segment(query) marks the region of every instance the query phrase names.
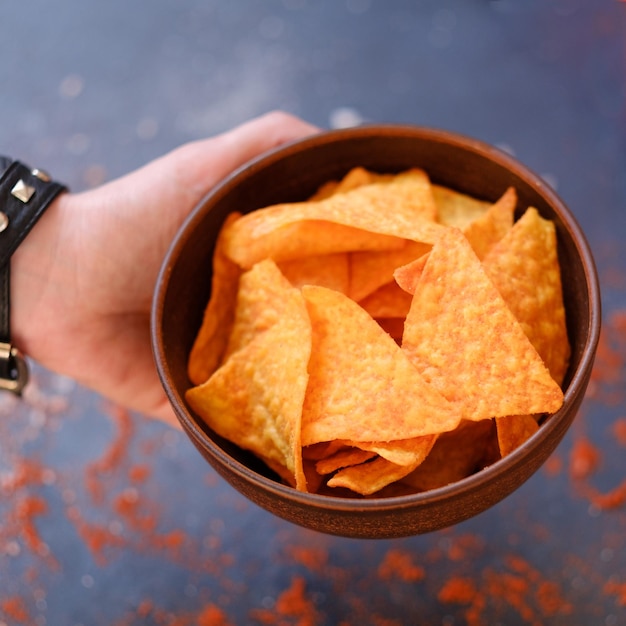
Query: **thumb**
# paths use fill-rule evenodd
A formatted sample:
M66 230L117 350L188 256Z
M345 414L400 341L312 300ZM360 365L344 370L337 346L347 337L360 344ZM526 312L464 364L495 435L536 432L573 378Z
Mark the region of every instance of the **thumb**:
M242 165L265 152L289 142L314 134L320 130L296 117L280 111L274 111L247 122L225 133L209 138L188 143L178 148L147 166L155 169L150 177L153 181L155 176L164 176L172 181L171 189L177 189L180 206L195 206L211 188Z

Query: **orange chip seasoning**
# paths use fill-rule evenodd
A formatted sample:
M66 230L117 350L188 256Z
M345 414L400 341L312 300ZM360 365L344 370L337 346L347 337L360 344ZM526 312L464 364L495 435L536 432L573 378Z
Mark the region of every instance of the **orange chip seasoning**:
M378 182L362 186L348 192L335 194L323 200L275 205L254 211L240 218L225 233L225 253L242 267L249 268L257 261L267 257L280 261L313 254L372 249L391 249L403 246L405 239L432 244L443 227L435 222L436 210L428 178L422 170L413 169L397 175L389 182Z
M319 460L315 465L315 469L319 474L324 475L332 473L343 468L362 463L376 457L376 453L371 451L363 450L356 447L346 447L327 457Z
M412 296L398 286L397 282L391 282L378 289L358 303L374 318L405 318L411 306Z
M489 439L494 427L493 420L469 421L463 420L455 430L443 434L438 437L427 458L415 469L401 481L419 491L424 491L444 486L462 479L480 469Z
M227 218L218 237L213 258L213 266L211 296L205 311L202 324L192 347L188 361L188 374L191 381L197 385L206 381L219 365L226 347L230 330L233 320L239 277L242 270L224 254L222 233L229 225L241 216L237 213L232 213Z
M290 476L292 484L299 490L306 491L306 481L302 464L301 425L302 406L308 379L307 368L311 350L311 329L305 305L302 300L299 314L282 316L272 327L254 337L252 341L236 352L203 384L187 391L186 398L192 408L216 433L241 447L252 451L280 474Z
M258 263L250 270L242 274L240 278L234 320L223 359L227 359L232 354L246 345L257 335L274 325L284 316L298 315L302 304L301 297L299 293L284 276L274 262L269 259Z
M390 336L357 304L342 294L322 287L305 286L302 291L312 325L312 349L309 367L309 384L305 398L302 417L302 443L306 445L339 439L365 442L398 440L433 434L453 429L459 421L458 415L444 398L431 386L427 384Z
M372 452L381 457L395 464L413 468L422 463L432 448L439 435L430 435L426 436L388 442L345 442L365 451Z
M391 484L401 479L411 471L411 466L398 465L391 462L382 457L378 457L373 460L341 469L327 481L327 486L335 488L342 487L363 495L372 495Z
M280 262L278 266L285 277L297 288L307 284L324 286L344 293L348 292L350 281L350 266L348 252L324 255L303 257L289 261Z
M447 226L452 226L462 229L487 211L491 205L489 202L479 200L472 196L467 195L445 186L433 184L432 187L433 194L437 208L437 218L439 222Z
M371 251L355 252L350 255L350 288L349 295L354 301L359 301L393 280L394 270L409 263L425 254L431 249L431 245L418 242L406 241L404 246L396 250L382 251Z
M560 269L557 253L556 231L553 222L542 218L536 209L530 207L510 231L491 251L484 260L484 268L511 310L518 320L533 345L543 359L556 382L562 384L569 363L570 347L568 339Z
M463 418L474 420L519 414L552 413L559 409L563 401L563 395L518 322L483 269L482 265L461 231L450 227L435 244L421 274L405 324L402 349L428 382L457 407Z
M503 457L509 454L533 435L539 428L536 418L531 415L515 415L496 418L496 424L498 444L501 456Z
M482 260L489 251L513 226L515 208L517 203L517 193L513 187L509 187L500 199L496 202L481 216L469 224L463 231L478 258Z

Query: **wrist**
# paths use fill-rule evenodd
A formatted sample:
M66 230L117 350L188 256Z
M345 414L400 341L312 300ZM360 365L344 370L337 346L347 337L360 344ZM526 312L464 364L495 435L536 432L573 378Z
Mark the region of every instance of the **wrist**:
M63 242L64 224L67 220L69 194L63 193L54 199L14 253L11 259L11 334L14 345L25 354L39 361L46 336L53 331L56 319L59 313L54 303L62 299L61 289L63 284L60 268L67 262L66 250Z

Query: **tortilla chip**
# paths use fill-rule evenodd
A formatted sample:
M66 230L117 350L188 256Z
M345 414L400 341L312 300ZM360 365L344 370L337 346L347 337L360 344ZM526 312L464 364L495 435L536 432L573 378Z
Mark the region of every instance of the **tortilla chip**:
M484 268L507 304L520 323L530 341L544 361L555 381L561 385L567 370L571 350L568 339L560 269L557 253L556 231L553 222L542 218L531 206L508 233L491 251L484 260Z
M307 368L311 350L311 329L305 306L302 300L299 315L283 316L266 331L256 335L252 341L236 352L213 375L207 382L186 392L186 399L194 411L219 435L269 461L273 469L284 467L298 490L306 491L306 481L302 465L301 422L302 406L308 379Z
M304 403L302 418L302 443L306 445L337 439L368 442L377 441L390 441L434 434L455 428L459 419L457 414L438 392L424 381L397 345L361 307L342 294L320 287L306 286L302 289L311 321L313 346L309 366L309 384Z
M404 325L405 317L400 318L375 318L375 320L381 327L397 344L401 343L402 336L404 329Z
M489 202L480 200L472 196L458 192L458 191L445 186L433 184L432 189L433 194L437 208L438 221L444 225L463 229L486 212L492 204Z
M412 439L399 440L388 442L344 442L365 451L372 452L381 457L397 465L414 467L423 462L431 450L438 436L439 435L431 435L423 437L419 437Z
M339 181L333 180L329 181L321 186L314 195L309 198L310 201L322 200L338 193L343 193L374 182L379 182L388 181L393 178L393 174L379 174L371 172L359 166L352 169Z
M405 318L411 306L412 296L405 291L395 282L391 282L377 289L377 290L359 302L360 306L370 314L374 318Z
M535 433L539 428L537 421L532 415L514 415L510 416L500 417L496 419L497 438L501 456L503 457L510 453L521 445Z
M307 257L282 262L278 264L280 270L293 286L300 288L304 285L320 285L344 293L348 293L350 282L350 269L349 256L346 252L326 255Z
M482 214L468 223L462 231L481 261L489 251L513 226L514 212L517 201L517 194L514 188L510 187L497 202L487 208ZM404 265L399 265L394 271L394 278L400 287L409 293L413 294L418 281L427 259L427 254L425 254Z
M418 491L424 491L441 487L458 481L470 475L481 468L481 463L485 454L485 449L494 426L493 420L484 420L477 422L464 420L459 425L457 429L439 436L428 456L415 470L402 479L403 483L409 485Z
M411 471L410 467L395 464L381 457L361 464L348 467L337 472L327 482L327 486L335 488L346 488L362 495L371 495L406 476Z
M188 362L188 375L192 383L196 385L201 384L207 380L220 364L228 341L229 332L233 322L239 280L241 269L224 254L222 232L241 216L237 213L232 213L226 219L218 237L213 257L212 281L210 301L205 309L202 323L191 350Z
M339 181L331 180L320 186L316 192L311 196L310 195L309 201L314 201L323 200L333 195L336 191L339 186Z
M424 253L424 255L405 265L395 269L393 276L398 286L409 294L414 294L416 288L429 255Z
M397 175L389 182L380 182L362 186L345 193L336 193L322 201L280 204L254 211L240 218L225 231L225 253L243 268L248 268L265 257L280 261L312 255L355 250L376 250L402 247L404 239L432 243L443 227L435 222L436 210L428 178L422 170L413 169Z
M302 302L300 293L283 275L273 261L268 259L257 264L250 270L242 274L240 278L234 319L224 356L225 360L232 354L244 347L256 336L270 328L284 316L298 315Z
M434 244L417 285L404 330L402 349L427 381L459 409L462 418L477 420L516 414L552 413L559 409L563 401L563 394L510 310L487 275L464 235L457 229L451 228Z
M315 469L319 474L324 475L332 473L340 469L365 462L375 457L377 453L353 447L346 446L332 455L318 461L315 465Z
M354 301L359 301L376 291L380 287L392 281L396 268L403 266L424 255L431 249L432 245L418 242L406 241L403 247L396 250L355 252L350 255L350 288L349 295Z
M463 231L478 258L482 260L489 251L513 226L515 208L517 203L517 194L514 188L510 187L505 192L501 198L495 203L481 216L469 224Z

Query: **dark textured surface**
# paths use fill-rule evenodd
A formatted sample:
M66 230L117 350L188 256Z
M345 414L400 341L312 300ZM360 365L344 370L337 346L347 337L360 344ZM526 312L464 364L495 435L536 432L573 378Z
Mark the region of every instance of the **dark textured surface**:
M25 404L0 397L0 625L90 626L244 624L552 624L617 626L626 622L626 504L597 497L626 482L626 255L623 242L626 231L626 4L617 0L431 0L271 1L50 2L27 0L0 7L0 151L47 169L76 191L118 176L186 141L217 132L272 108L283 108L325 127L362 121L414 123L457 131L505 148L555 186L584 228L597 259L603 292L604 332L595 372L580 416L547 465L519 490L492 509L453 528L410 539L371 542L335 538L306 531L269 515L243 499L214 474L183 434L109 406L94 395L38 368Z

